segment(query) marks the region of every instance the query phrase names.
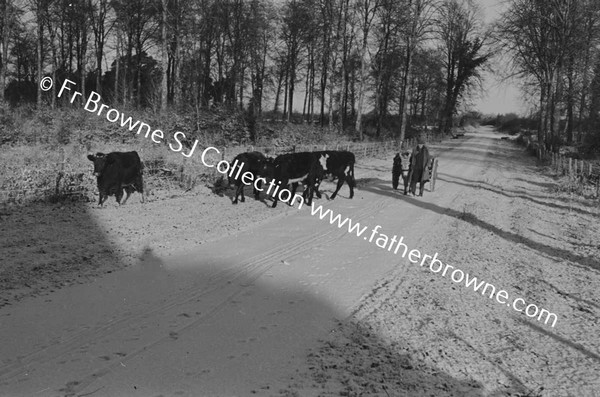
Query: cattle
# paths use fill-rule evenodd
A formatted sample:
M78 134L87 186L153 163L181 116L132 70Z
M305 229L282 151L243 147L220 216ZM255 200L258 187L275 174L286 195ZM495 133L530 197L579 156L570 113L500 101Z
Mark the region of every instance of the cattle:
M404 152L401 154L397 153L393 160L392 175L392 184L394 191L398 188L400 176L402 177L404 188L404 193L406 196L407 192L409 179L408 178L410 166L410 152Z
M239 165L240 163L241 171L236 173L237 179L231 175L227 178L230 186L234 180L236 189L234 198L232 202L234 204L238 204L238 197L239 195L241 203L245 201L244 190L244 185L242 176L247 172L251 173L254 180L259 177L265 165L266 157L260 152L255 151L253 152L248 152L237 155L232 162L232 166L235 166L237 160ZM262 187L262 180L258 180L253 186L253 191L255 199L259 201L260 193L257 189Z
M338 151L330 150L328 151L319 151L314 153L327 156L327 160L325 174L331 175L338 180L336 188L334 192L330 197L331 201L334 199L345 182L348 184L350 191L349 198L352 199L354 195L354 187L357 185L354 176L355 155L351 152L347 151ZM316 187L316 194L319 199L321 196L318 190L319 184Z
M299 182L303 183L306 187L302 197L310 205L312 201L314 191L326 171L328 156L317 152L299 152L280 155L273 159L267 159L264 170L264 174L271 178L279 184L282 189L291 184L292 188L290 196L291 201ZM272 207L275 208L279 199L276 192L273 194L274 200Z
M115 195L117 203L121 205L125 204L131 193L138 191L141 195L141 202L144 203L143 166L139 156L135 150L130 152L113 152L106 154L98 152L94 155L90 154L86 157L94 163L94 174L97 179L97 184L99 192L99 206L101 206L110 195ZM121 204L124 189L127 195Z

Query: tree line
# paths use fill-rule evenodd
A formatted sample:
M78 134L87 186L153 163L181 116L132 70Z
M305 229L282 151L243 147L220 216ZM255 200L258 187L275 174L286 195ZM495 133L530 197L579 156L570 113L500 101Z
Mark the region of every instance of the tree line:
M483 23L481 11L472 0L23 0L0 0L0 91L3 100L15 105L29 102L54 108L68 106L68 100L56 97L56 90L66 78L76 82L84 95L93 90L102 95L104 101L114 106L195 112L217 106L246 111L254 121L268 112L289 121L294 117L342 131L350 129L362 140L366 117L374 123L376 136L386 129L391 118L396 120L395 136L403 140L410 125L435 125L443 132L448 133L456 120L456 114L480 81L480 74L493 52L489 44L491 35ZM41 92L38 82L45 76L51 76L55 83L51 92Z
M588 149L600 150L600 2L596 0L511 0L507 9L501 16L494 26L495 44L500 51L509 55L511 62L511 73L521 81L528 96L538 98L533 116L537 121L537 138L539 143L545 145L547 150L558 151L562 144L582 144Z

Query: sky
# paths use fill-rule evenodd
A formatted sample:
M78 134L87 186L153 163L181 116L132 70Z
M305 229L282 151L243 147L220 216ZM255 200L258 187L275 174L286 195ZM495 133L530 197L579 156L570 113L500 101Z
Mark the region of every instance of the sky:
M518 82L512 81L503 81L498 70L494 72L484 74L484 79L483 86L484 90L479 99L472 100L474 107L481 112L485 114L502 114L509 113L526 114L528 109L522 97ZM506 5L506 0L475 0L481 7L485 15L485 20L488 24L498 17ZM492 68L497 69L502 58L498 57L492 61Z

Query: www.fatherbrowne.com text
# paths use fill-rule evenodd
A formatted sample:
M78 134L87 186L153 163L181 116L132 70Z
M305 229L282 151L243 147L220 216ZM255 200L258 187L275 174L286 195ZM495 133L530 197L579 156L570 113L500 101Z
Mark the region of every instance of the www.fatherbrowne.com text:
M377 225L371 231L370 235L366 234L368 227L353 222L348 218L342 218L341 214L335 215L331 209L324 210L320 204L317 208L313 202L310 215L317 216L322 220L327 220L333 225L337 223L337 227L341 229L346 225L348 233L361 237L370 243L374 241L377 246L395 254L401 253L402 258L408 257L409 261L423 267L428 267L431 272L439 274L443 277L448 277L457 284L464 282L464 286L489 297L491 299L495 298L496 303L504 304L518 312L524 313L527 317L534 318L547 324L550 320L553 328L557 321L557 315L533 304L526 304L525 300L520 297L509 299L509 293L504 290L497 291L495 286L482 280L480 281L474 277L451 265L442 263L438 258L437 252L433 255L422 255L420 251L416 249L409 250L408 246L404 243L404 236L393 235L390 239L387 234L380 233L381 226Z

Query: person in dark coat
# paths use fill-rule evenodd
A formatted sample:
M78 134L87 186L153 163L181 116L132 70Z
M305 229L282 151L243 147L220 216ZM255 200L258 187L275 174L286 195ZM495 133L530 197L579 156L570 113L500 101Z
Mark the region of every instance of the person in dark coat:
M414 196L416 192L416 184L420 183L420 189L419 196L423 196L424 184L429 180L428 167L430 157L428 149L425 145L425 139L420 135L417 139L417 146L413 149L410 160L410 169L408 178L410 182L410 192Z

